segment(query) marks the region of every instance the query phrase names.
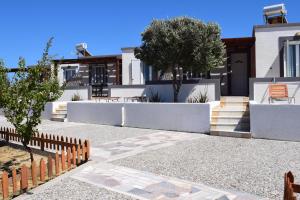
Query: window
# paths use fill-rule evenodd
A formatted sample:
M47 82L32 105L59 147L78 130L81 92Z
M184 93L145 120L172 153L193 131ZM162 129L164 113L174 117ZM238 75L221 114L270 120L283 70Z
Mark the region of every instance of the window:
M300 41L286 41L285 46L285 76L288 77L299 77L300 75Z
M64 72L64 77L66 82L70 81L75 75L76 73L76 69L65 69Z

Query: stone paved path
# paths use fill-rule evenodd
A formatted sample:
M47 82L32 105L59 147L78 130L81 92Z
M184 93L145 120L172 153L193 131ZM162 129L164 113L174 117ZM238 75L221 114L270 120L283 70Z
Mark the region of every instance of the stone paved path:
M169 132L158 132L151 134L105 143L92 148L91 155L96 164L92 164L71 176L72 178L110 190L137 198L142 199L153 199L157 200L164 199L185 199L224 200L249 200L260 199L257 197L242 193L230 192L209 187L205 185L193 183L170 177L165 177L153 174L148 172L136 170L119 166L113 165L107 162L134 155L143 152L177 144L178 142L190 140L204 136L198 134L190 135L192 134Z
M159 176L151 173L113 165L106 163L99 163L95 165L90 166L71 176L72 178L91 184L117 192L129 195L141 199L150 199L159 200L163 199L167 200L176 199L187 199L192 200L196 199L207 200L248 200L257 199L259 198L246 194L229 192L212 188L205 185L193 183L181 180L175 178Z
M197 134L192 135L186 133L164 132L159 132L136 137L128 138L121 140L105 143L91 148L91 152L92 160L103 161L109 162L115 160L123 158L147 151L151 150L155 150L160 148L169 146L174 145L179 142L182 141L192 140L198 138L203 137L203 135Z

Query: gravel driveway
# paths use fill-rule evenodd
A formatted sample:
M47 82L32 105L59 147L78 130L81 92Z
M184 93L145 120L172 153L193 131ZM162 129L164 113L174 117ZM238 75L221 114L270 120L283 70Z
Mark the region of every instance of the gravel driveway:
M146 134L160 132L156 130L122 127L102 125L92 124L79 123L67 122L61 123L63 122L57 122L46 120L42 120L42 124L38 126L39 131L42 132L51 134L62 135L70 137L75 137L83 139L89 139L93 147L96 147L102 143L111 142L109 141L119 140L131 137L140 136ZM11 127L13 126L10 123L6 121L5 117L0 115L0 126Z
M229 138L221 137L208 136L191 142L183 142L178 145L143 153L113 162L113 164L124 166L154 173L202 183L216 187L225 189L242 191L273 199L283 199L283 174L290 170L295 174L297 182L300 182L300 142L290 142L269 140Z
M268 140L231 138L202 135L199 139L181 142L176 145L146 152L112 162L114 164L162 175L168 176L205 184L215 187L224 189L241 191L272 199L282 199L283 193L283 174L290 170L296 175L296 182L300 183L300 142L292 142ZM118 127L76 123L60 123L45 120L39 127L40 131L49 133L90 139L93 148L99 146L103 143L158 132L160 132L155 130ZM43 192L31 196L31 198L38 199L58 199L71 197L76 199L81 192L81 199L133 199L123 195L90 185L90 184L80 182L68 177L64 179L63 183L47 187ZM6 121L4 117L0 116L0 126L11 126ZM89 191L92 191L93 197Z

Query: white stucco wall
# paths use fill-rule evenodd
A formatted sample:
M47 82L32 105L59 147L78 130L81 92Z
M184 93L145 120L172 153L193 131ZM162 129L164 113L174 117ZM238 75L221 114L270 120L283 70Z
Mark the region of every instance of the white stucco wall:
M122 51L122 84L125 85L129 85L130 83L130 69L132 64L132 60L136 60L135 56L134 55L134 49L132 48L123 48Z
M117 87L113 86L115 87L110 88L110 91L111 97L126 97L143 96L150 97L151 95L151 90L153 94L159 93L164 103L165 102L173 102L173 88L171 84L156 84L154 85L146 85L143 87L121 87L123 86ZM200 83L198 84L183 84L180 90L179 97L179 102L186 102L189 97L192 97L201 93L204 94L206 91L208 96L209 101L214 101L216 100L215 89L216 91L215 84L213 83Z
M210 108L209 104L193 104L179 103L175 104L169 103L125 103L124 106L125 114L124 125L130 127L148 128L153 129L170 130L177 131L194 132L205 133L210 131Z
M268 100L269 96L268 87L271 82L270 83L264 82L257 82L255 83L254 84L254 101L258 103L264 104L268 104L269 103ZM278 83L283 83L288 85L288 93L289 97L295 97L295 100L296 104L300 104L300 82L275 82ZM287 104L287 101L274 101L275 105L276 104L282 103Z
M207 93L209 102L210 101L214 101L216 100L215 91L215 84L213 83L207 83L202 84L183 84L181 87L178 98L179 102L186 102L188 98L197 95L201 92L203 95L206 91ZM171 84L164 84L158 85L154 84L156 85L147 85L146 88L146 94L147 96L151 96L151 89L154 93L158 92L164 102L173 102L173 88Z
M279 37L290 36L294 36L298 32L300 32L300 26L287 26L286 27L282 27L260 28L256 28L254 35L256 39L255 45L256 65L256 78L265 77L280 77L280 58L279 41Z
M98 124L113 125L118 126L122 125L122 110L123 104L121 103L105 103L85 102L68 102L67 107L68 112L67 117L68 121L71 122L78 122L85 123Z
M299 119L300 113L300 105L276 105L272 104L268 105L264 104L257 104L253 102L250 105L250 122L251 132L254 138L260 138L280 140L300 141L300 117Z
M71 101L73 96L75 95L73 94L79 94L82 100L88 100L90 99L89 88L91 86L86 86L88 87L80 87L72 89L65 89L62 95L57 101Z
M50 102L46 103L46 104L44 108L44 110L41 114L41 118L44 119L50 120L52 116L52 113L57 109L59 105L68 103L66 102Z
M145 92L145 90L146 86L142 86L144 87L137 87L139 88L134 87L130 88L124 87L126 88L122 87L110 88L110 96L113 97L131 97L140 96L144 96Z

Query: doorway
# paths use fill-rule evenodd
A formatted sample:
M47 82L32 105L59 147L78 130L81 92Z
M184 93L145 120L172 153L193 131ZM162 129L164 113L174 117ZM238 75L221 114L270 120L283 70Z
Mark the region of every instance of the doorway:
M230 95L235 96L248 96L248 54L246 53L233 53L231 54L230 75L230 79L229 77L230 83Z
M107 96L108 94L107 89L108 76L107 72L107 68L106 64L99 64L95 65L90 65L90 83L92 87L92 96L94 97L98 97ZM103 89L105 89L106 87L106 90Z

